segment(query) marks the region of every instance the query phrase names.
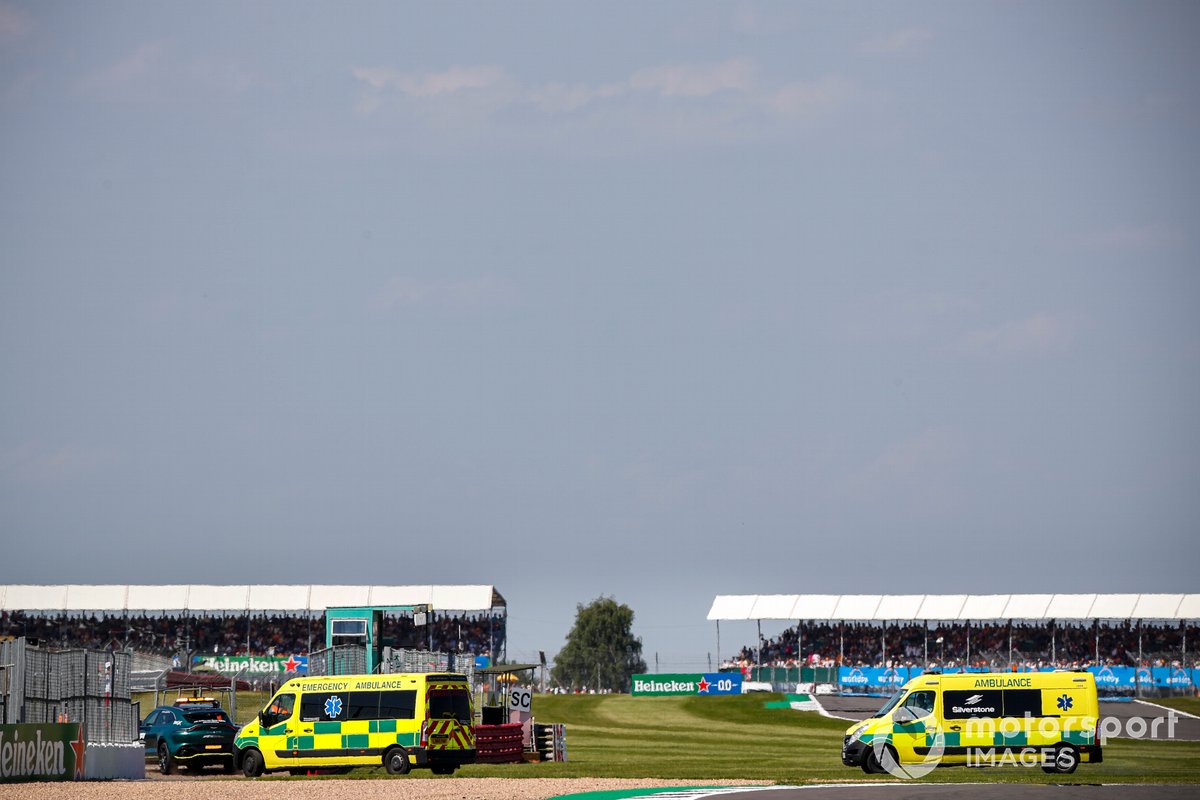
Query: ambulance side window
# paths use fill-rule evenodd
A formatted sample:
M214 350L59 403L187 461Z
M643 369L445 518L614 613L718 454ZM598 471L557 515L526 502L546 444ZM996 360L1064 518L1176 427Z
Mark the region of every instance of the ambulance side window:
M346 718L352 720L364 720L378 719L378 712L380 691L357 691L349 693L347 701Z
M327 701L334 695L328 694L316 694L310 693L304 695L301 704L301 721L307 722L318 721L327 721L331 719L326 713ZM330 705L331 710L335 707Z
M411 719L415 718L416 700L416 692L412 690L394 690L381 692L379 714L380 719Z
M292 715L292 711L296 705L296 698L295 694L280 694L271 705L271 714L285 720Z
M917 718L931 714L934 710L935 694L933 691L918 691L910 694L906 699L904 703L904 707L909 708Z
M271 704L268 710L269 718L275 721L271 724L277 724L277 722L290 718L295 706L295 695L292 694L278 695Z

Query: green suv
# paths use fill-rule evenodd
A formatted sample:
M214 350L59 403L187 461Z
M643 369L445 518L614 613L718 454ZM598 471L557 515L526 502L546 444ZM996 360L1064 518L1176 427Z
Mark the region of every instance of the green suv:
M234 741L237 729L228 715L216 702L207 699L159 707L150 712L139 727L139 738L143 743L147 760L156 761L161 774L171 774L180 763L190 770L198 771L206 766L220 766L226 774L234 771Z

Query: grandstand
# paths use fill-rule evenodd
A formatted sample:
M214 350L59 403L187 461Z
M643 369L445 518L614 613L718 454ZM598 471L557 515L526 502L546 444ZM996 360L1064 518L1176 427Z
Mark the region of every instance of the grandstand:
M1012 669L1061 667L1070 668L1116 667L1173 669L1187 675L1188 687L1195 687L1194 668L1200 668L1195 650L1200 616L1200 594L1048 594L1040 595L718 595L706 617L716 623L719 661L721 621L755 621L758 625L758 642L741 648L725 665L744 667L919 667ZM761 621L795 621L795 625L773 639L762 638Z
M187 665L199 653L214 656L271 656L310 653L325 646L324 611L332 607L390 606L429 606L433 610L427 626L418 629L411 615L393 614L386 617L383 636L398 646L426 647L447 652L502 657L506 651L507 601L491 586L163 585L0 585L0 637L27 637L55 647L100 650L124 650L177 659Z

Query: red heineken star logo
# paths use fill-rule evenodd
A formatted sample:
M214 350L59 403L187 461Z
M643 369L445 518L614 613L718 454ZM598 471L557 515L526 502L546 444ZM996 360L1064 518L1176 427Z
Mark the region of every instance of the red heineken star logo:
M702 676L699 682L698 687L698 693L706 693L708 690L711 684Z
M284 666L286 672L295 672L300 663L296 660L294 655L289 655L289 657L285 663Z
M84 771L86 743L84 737L82 723L78 727L79 731L78 738L70 742L70 746L74 750L75 756L75 769L73 778L76 780L84 779L85 775Z

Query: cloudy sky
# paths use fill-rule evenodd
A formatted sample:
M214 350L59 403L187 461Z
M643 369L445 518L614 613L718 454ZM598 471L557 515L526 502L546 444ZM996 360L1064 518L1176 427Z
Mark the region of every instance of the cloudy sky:
M1195 591L1200 552L1200 314L1200 7L1190 2L923 3L73 3L0 1L0 582L494 583L511 601L511 654L558 650L578 603L606 593L633 606L649 658L677 668L703 666L716 644L705 615L714 594L750 592ZM731 625L724 646L754 633Z

